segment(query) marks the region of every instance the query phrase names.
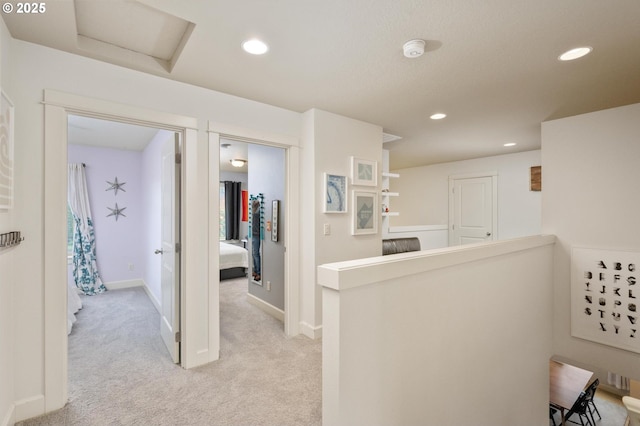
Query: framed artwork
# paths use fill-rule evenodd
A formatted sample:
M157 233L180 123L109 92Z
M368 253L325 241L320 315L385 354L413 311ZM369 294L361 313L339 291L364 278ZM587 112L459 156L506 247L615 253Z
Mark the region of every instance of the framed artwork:
M0 209L7 209L12 208L13 198L14 138L14 107L12 103L3 91L1 91L0 100Z
M372 186L377 186L377 162L368 160L360 159L355 157L351 157L351 175L353 185Z
M573 247L571 254L571 336L622 349L640 354L640 318L638 279L638 272L637 268L640 264L640 252Z
M377 220L379 214L377 205L378 201L377 193L372 191L353 191L352 235L376 234L378 229Z
M336 175L325 173L324 176L324 194L323 213L343 213L347 212L347 176Z

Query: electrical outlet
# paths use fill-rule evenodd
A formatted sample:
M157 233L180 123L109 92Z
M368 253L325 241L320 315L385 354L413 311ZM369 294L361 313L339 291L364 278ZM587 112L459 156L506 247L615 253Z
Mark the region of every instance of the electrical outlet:
M130 263L128 265L128 269L129 271L133 271L134 269L134 264Z
M330 224L326 223L324 225L323 232L325 236L330 235L331 233L331 228Z
M271 290L271 283L270 281L266 281L266 290L269 291Z

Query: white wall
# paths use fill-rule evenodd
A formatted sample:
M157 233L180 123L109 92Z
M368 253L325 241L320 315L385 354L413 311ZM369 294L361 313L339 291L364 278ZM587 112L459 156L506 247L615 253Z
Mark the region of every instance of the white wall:
M391 198L392 210L400 212L400 216L390 218L391 227L421 225L448 225L448 178L453 175L473 173L498 172L498 239L506 239L536 234L540 233L541 201L540 192L529 191L530 167L540 165L540 150L477 159L395 170L392 171L400 174L400 178L390 180L390 191L399 192L400 196Z
M43 312L45 300L43 267L45 254L43 250L44 194L44 147L43 88L52 89L148 109L197 118L199 125L198 142L187 149L189 193L194 202L189 211L189 231L194 235L206 235L208 231L208 152L206 128L208 119L271 133L298 137L300 129L300 114L255 102L133 71L12 39L12 48L9 66L11 75L20 76L5 87L12 97L16 106L16 158L16 193L15 226L23 231L29 243L14 251L15 302L13 319L16 325L13 346L16 361L11 367L15 375L15 399L24 408L20 417L24 418L42 413L44 409L44 325ZM191 273L188 278L193 292L188 296L197 303L190 313L190 319L207 318L209 284L208 279L208 243L205 237L190 243L189 266ZM204 351L210 345L209 322L200 320L202 328L192 335L188 345Z
M640 200L638 194L640 147L640 104L636 104L542 123L542 176L543 180L542 203L542 232L557 235L558 240L555 251L554 292L554 353L598 370L611 371L640 380L640 354L634 353L571 337L570 326L570 256L573 245L601 249L640 251L640 227L638 223Z
M344 262L319 266L319 282L323 287L324 330L323 335L323 425L542 425L548 423L548 361L551 354L553 236L535 237L379 257L357 262Z
M14 357L13 353L14 331L14 288L17 284L13 267L16 251L24 248L30 241L25 241L22 246L6 249L0 248L0 425L13 424L14 380ZM10 76L9 60L10 56L11 40L3 20L0 20L0 86L9 98L13 98L12 92L9 86ZM19 230L13 226L13 220L14 210L6 210L0 209L0 233Z
M340 260L364 258L381 254L381 233L380 220L377 234L357 236L351 236L352 194L353 189L380 191L381 187L382 149L382 127L315 109L304 113L302 165L301 226L302 243L305 247L303 261L302 281L303 285L301 290L303 303L301 314L304 333L310 336L317 335L322 322L322 304L320 287L316 285L316 268L319 264ZM323 214L324 191L323 176L325 172L350 177L351 156L378 162L378 187L353 187L349 177L348 194L348 212L341 214ZM328 224L331 229L331 235L324 235L323 230L324 224Z

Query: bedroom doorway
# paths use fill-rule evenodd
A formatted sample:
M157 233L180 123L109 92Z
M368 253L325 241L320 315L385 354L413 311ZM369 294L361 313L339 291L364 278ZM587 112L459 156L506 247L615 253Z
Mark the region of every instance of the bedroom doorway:
M175 160L182 144L180 132L78 115L70 114L68 118L67 141L68 163L82 164L90 203L96 244L97 272L100 282L110 290L141 287L162 317L159 328L173 362L179 363L179 343L175 337L179 332L180 305L179 292L179 255L174 248L179 241L180 217L180 166ZM71 259L73 215L68 211L67 249L69 262L68 277L70 289L75 289L75 281Z
M64 406L68 399L68 336L66 332L68 315L66 307L68 284L66 254L63 248L67 237L66 220L68 116L75 115L90 117L157 128L180 133L183 139L181 201L183 215L180 226L182 247L184 251L193 250L200 246L206 249L208 243L185 226L186 222L197 223L200 217L195 213L208 203L194 191L185 191L195 186L187 172L192 169L198 158L198 121L192 117L123 104L45 89L43 94L44 112L44 207L47 213L44 217L44 275L50 277L44 284L44 381L46 385L44 392L46 411L51 411ZM186 299L185 294L197 295L201 289L194 280L187 280L197 266L182 259L180 277L181 367L189 368L217 359L217 351L209 350L189 336L198 334L201 324L186 322L187 310L196 317L203 310L207 315L212 304L195 303L194 298Z
M283 231L287 223L286 210L286 149L252 141L237 140L231 137L219 137L219 166L220 216L219 220L221 303L224 303L222 292L233 279L235 284L244 286L247 302L266 312L281 322L285 323L285 236Z

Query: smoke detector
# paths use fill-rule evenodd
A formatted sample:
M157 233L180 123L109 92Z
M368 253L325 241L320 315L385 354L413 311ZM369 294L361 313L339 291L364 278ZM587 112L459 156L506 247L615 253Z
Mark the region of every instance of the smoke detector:
M415 39L406 42L403 46L404 56L408 58L416 58L420 56L424 53L426 41L419 39Z

